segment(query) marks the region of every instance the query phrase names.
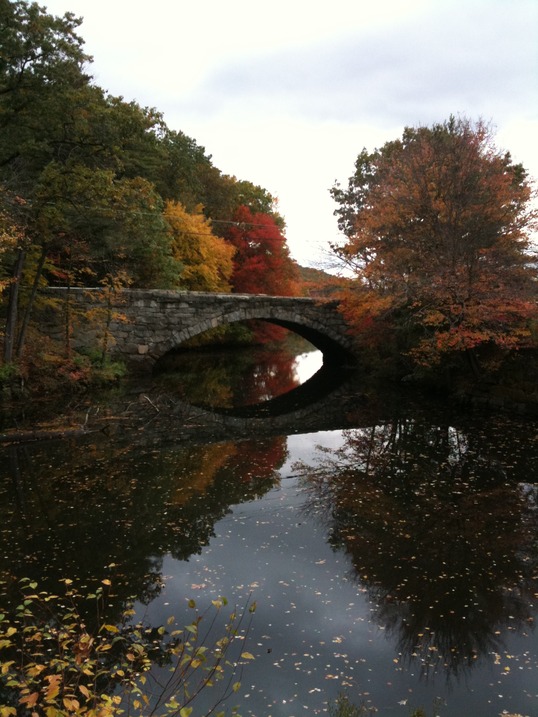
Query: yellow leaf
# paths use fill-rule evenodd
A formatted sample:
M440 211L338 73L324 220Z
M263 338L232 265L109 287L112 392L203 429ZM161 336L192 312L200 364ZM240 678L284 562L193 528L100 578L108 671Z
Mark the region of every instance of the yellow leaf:
M81 693L88 699L90 698L90 694L89 691L86 686L82 685L79 685L78 688Z
M255 659L253 655L249 652L245 652L241 653L241 658L246 659L252 660Z
M46 669L45 665L37 664L31 666L27 669L27 673L30 677L34 677L37 676Z
M45 698L47 702L51 702L58 695L60 691L60 685L62 681L61 675L50 675L45 677L49 684L45 689Z
M76 699L68 697L64 697L63 700L64 707L69 711L74 712L80 708L80 703Z
M4 706L0 707L0 717L16 717L16 709L12 707L11 707Z
M117 633L120 631L119 630L116 626L107 624L103 624L105 625L102 625L102 629L104 629L112 633Z
M189 717L193 710L193 708L191 707L182 707L180 711L180 717Z

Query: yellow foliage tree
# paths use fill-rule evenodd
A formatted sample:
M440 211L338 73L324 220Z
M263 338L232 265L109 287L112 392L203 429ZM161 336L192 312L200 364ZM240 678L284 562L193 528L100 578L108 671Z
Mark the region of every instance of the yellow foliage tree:
M225 240L213 234L210 221L202 214L202 206L198 205L193 213L189 213L180 202L167 201L164 214L172 240L172 249L174 256L183 266L181 277L181 287L194 291L227 292L231 291L230 279L233 271L233 256L236 249Z
M4 218L2 214L0 214L0 291L3 291L10 283L10 278L8 278L7 274L3 269L2 255L6 254L15 250L19 240L19 234L16 228L8 225L4 222Z

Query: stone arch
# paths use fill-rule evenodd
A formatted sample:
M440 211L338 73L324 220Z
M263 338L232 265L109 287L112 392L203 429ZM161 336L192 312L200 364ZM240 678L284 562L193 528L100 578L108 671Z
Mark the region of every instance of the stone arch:
M171 290L141 289L125 289L115 295L110 305L110 298L105 299L100 288L71 288L69 292L70 300L83 310L79 314L84 316L86 307L106 304L106 311L114 314L107 329L111 338L110 352L137 370L150 370L159 359L171 350L208 329L223 325L251 319L267 321L287 328L304 337L323 352L324 356L348 365L356 364L356 348L337 301L316 299L305 297L285 297L245 294L220 294ZM77 349L95 346L101 340L103 331L102 323L89 318L77 322L73 332L73 346ZM51 311L42 317L43 332L52 337L63 336L64 328L63 317L59 311ZM46 289L48 295L65 296L65 288Z
M182 343L211 329L224 325L250 320L260 320L283 327L301 336L311 343L322 352L325 358L343 363L353 363L353 352L351 342L342 332L333 330L321 316L311 316L315 311L305 312L299 316L293 311L276 306L269 309L257 307L233 309L221 312L210 318L205 318L177 331L172 331L169 340L160 345L158 354L153 354L152 358L156 361L171 350L179 347Z

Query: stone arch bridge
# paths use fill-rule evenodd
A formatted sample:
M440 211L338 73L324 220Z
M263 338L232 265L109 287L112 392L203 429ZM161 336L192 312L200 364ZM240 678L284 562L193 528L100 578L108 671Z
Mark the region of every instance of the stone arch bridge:
M77 317L73 320L72 338L74 347L79 349L94 347L106 337L110 353L143 370L150 370L159 358L184 342L210 329L226 324L253 319L266 321L286 328L304 337L323 352L324 356L348 364L353 362L353 343L336 301L320 300L309 298L243 294L224 294L167 290L123 290L110 296L100 289L58 288L46 290L58 298L55 322L47 323L47 333L54 333L53 323L59 333L62 307L70 306L70 316Z

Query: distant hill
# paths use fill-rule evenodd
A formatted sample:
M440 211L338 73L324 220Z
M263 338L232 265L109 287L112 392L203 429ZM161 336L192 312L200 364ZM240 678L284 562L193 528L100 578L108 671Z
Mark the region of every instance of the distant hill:
M301 289L301 293L306 296L325 298L333 296L336 298L336 294L341 290L347 280L333 275L323 270L314 268L297 265L300 278Z

